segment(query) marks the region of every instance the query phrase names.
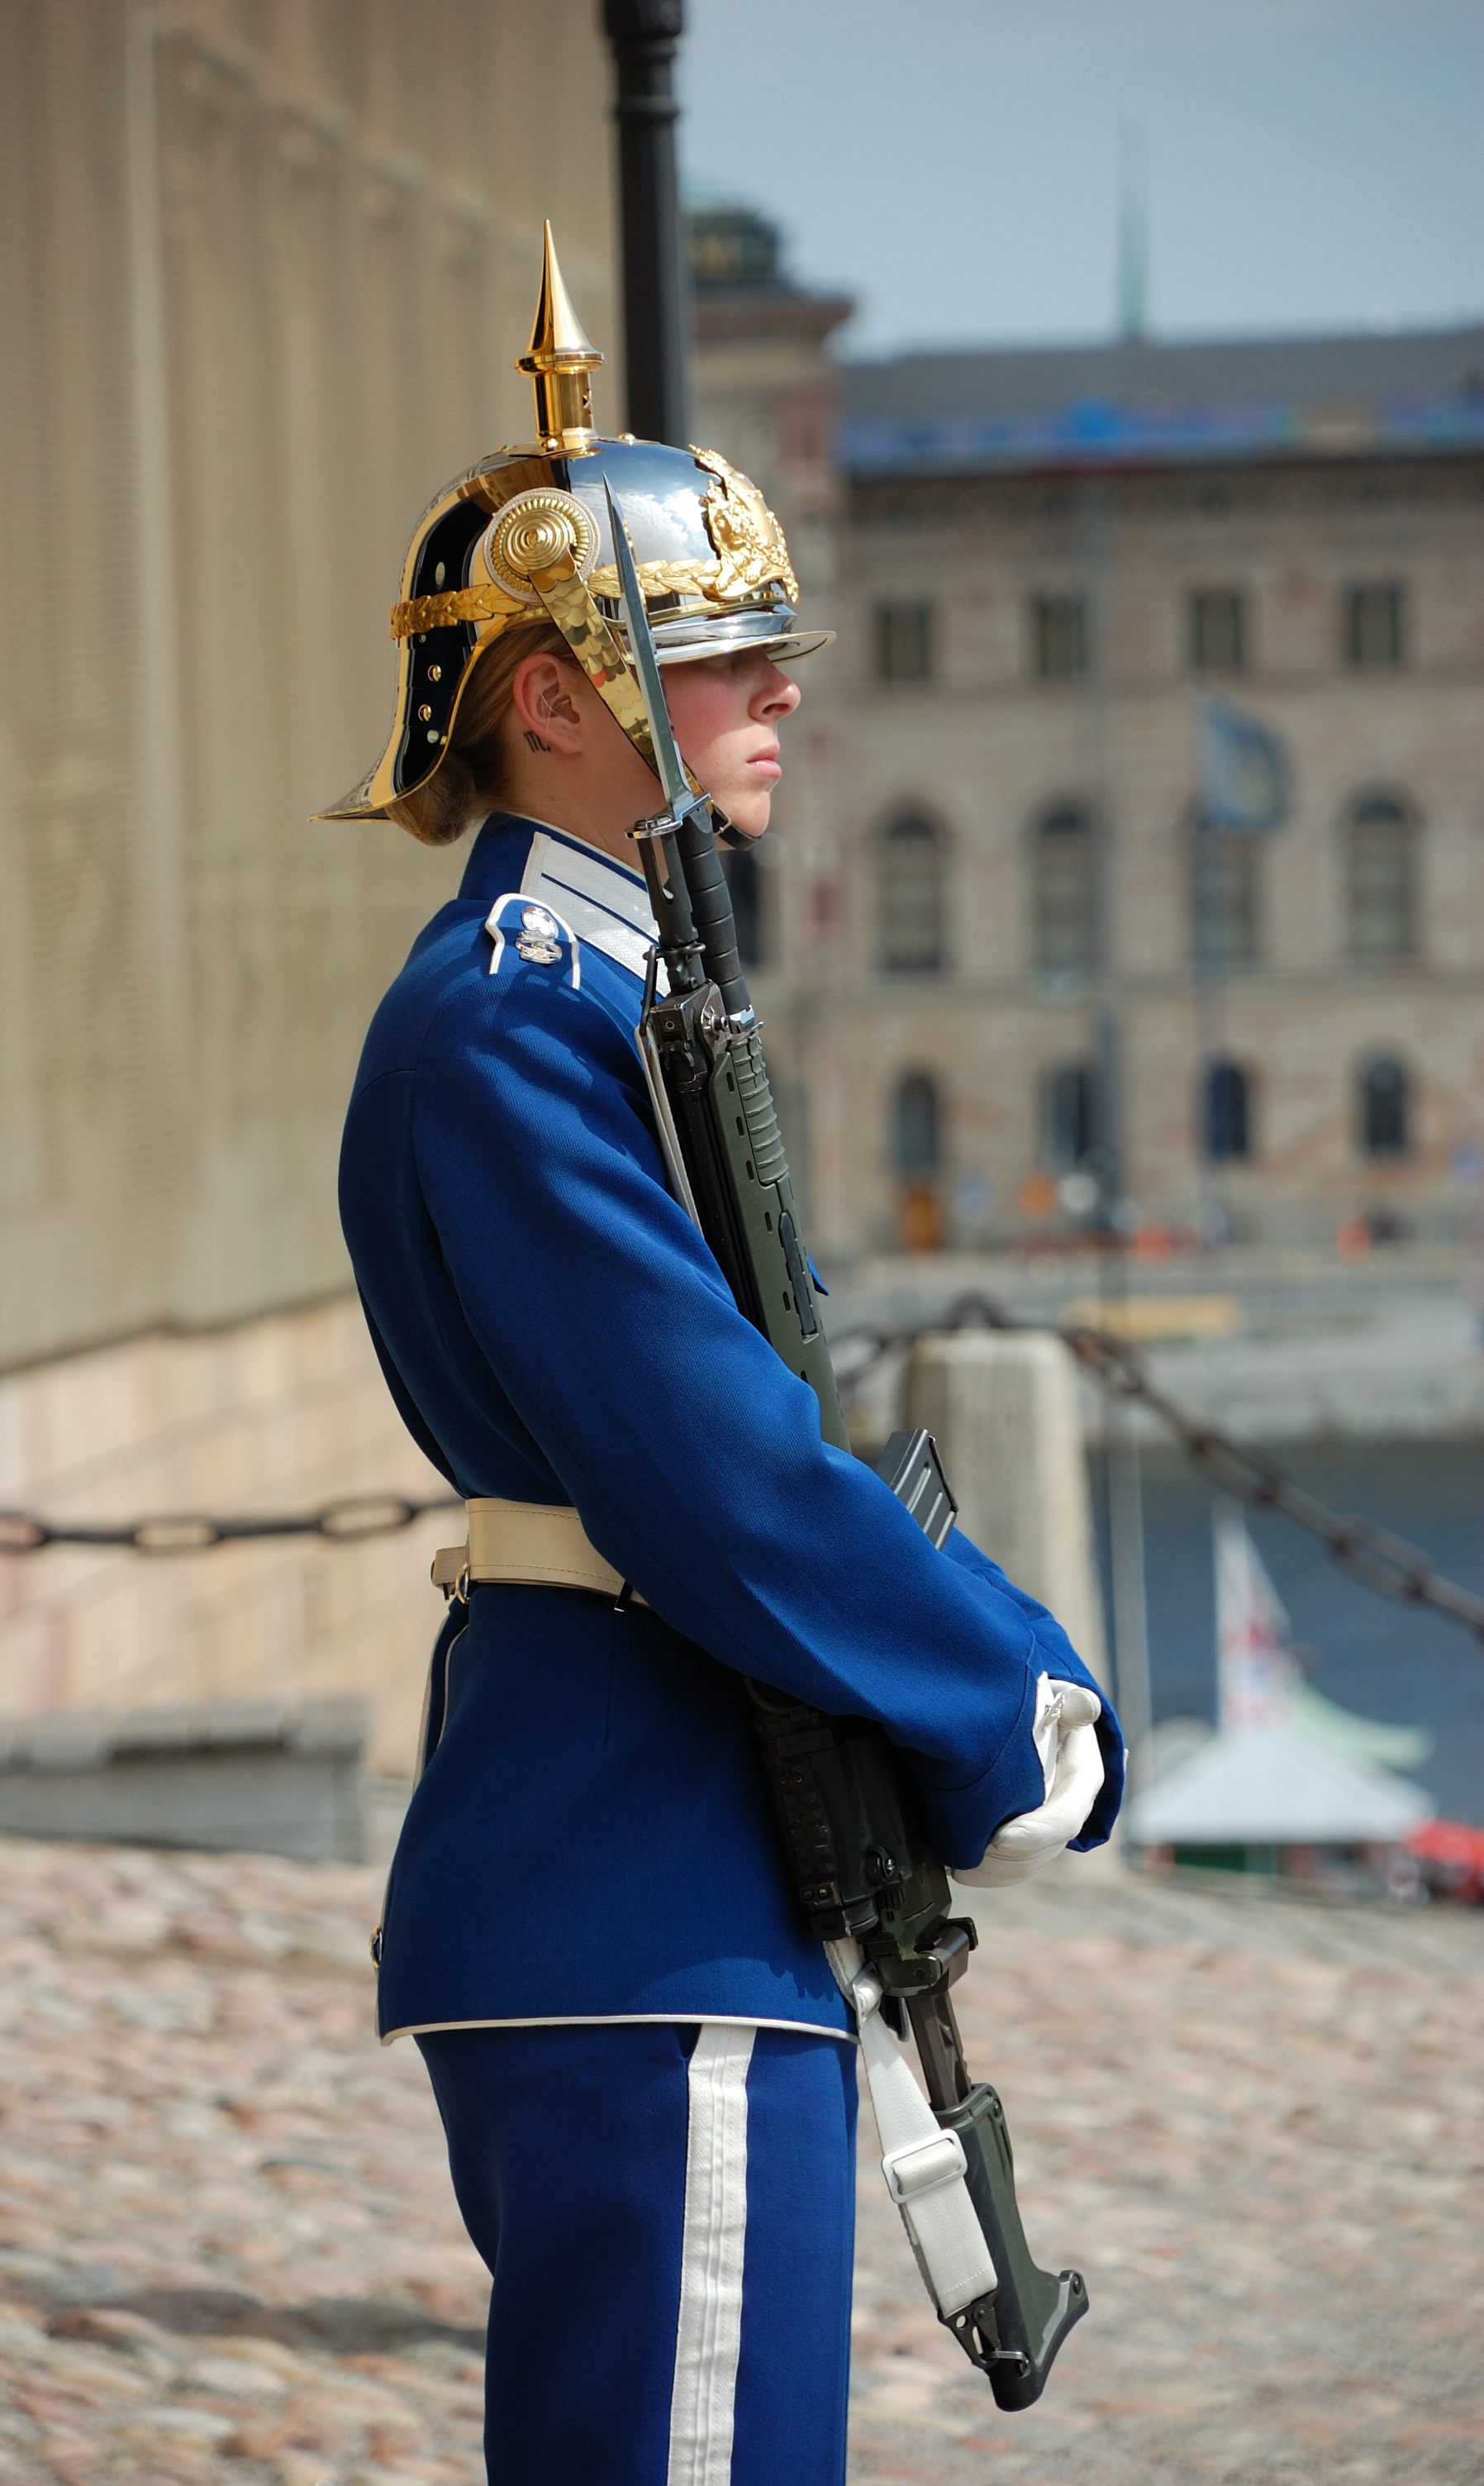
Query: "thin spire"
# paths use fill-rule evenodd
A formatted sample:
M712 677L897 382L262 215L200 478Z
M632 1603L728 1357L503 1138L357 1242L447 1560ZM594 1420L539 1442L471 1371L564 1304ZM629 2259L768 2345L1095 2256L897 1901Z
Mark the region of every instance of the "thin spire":
M592 436L590 373L602 365L603 355L589 341L575 313L562 276L548 219L544 224L542 280L530 348L516 367L534 378L537 429L543 444L563 447L584 446Z
M1148 331L1147 152L1143 130L1126 123L1120 133L1119 163L1117 304L1119 333L1124 342L1143 343Z

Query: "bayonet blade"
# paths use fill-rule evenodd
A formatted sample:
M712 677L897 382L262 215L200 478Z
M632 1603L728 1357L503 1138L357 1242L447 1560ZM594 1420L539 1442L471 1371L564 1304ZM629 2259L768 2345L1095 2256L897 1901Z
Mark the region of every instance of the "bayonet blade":
M604 481L630 656L644 702L658 771L668 806L673 813L690 805L693 797L691 785L676 746L663 688L655 645L646 610L626 527L606 476Z

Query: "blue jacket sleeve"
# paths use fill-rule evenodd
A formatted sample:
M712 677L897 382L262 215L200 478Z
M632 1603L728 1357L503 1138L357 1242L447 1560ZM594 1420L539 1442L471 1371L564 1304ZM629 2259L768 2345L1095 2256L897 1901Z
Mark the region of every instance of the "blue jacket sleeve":
M1042 1802L1043 1779L1030 1731L1038 1674L1092 1682L1055 1620L964 1541L938 1554L869 1468L820 1441L815 1397L736 1309L713 1257L666 1187L637 1053L599 1004L506 950L497 975L460 985L433 1017L419 1060L413 1122L419 1179L446 1267L479 1349L577 1508L591 1541L669 1623L720 1660L831 1712L876 1718L906 1754L927 1796L930 1835L947 1864L976 1864L1001 1822ZM1104 1838L1116 1808L1117 1738L1111 1725L1109 1785L1081 1844Z

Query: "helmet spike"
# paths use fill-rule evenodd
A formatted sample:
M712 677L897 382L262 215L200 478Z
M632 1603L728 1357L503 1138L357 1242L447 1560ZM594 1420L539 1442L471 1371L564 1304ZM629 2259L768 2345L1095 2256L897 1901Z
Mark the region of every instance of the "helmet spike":
M537 433L546 450L583 450L593 441L590 374L604 359L587 337L577 318L562 277L548 219L544 223L542 279L530 347L515 367L534 378Z

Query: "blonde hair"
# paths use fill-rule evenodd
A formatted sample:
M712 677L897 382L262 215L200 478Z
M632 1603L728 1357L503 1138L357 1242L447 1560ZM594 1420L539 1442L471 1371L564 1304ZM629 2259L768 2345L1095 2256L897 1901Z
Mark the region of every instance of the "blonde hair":
M461 697L449 749L430 782L385 807L387 816L421 842L437 847L457 842L480 812L498 808L505 790L504 725L511 707L513 677L523 659L536 653L570 658L570 647L555 625L543 618L512 624L477 658Z

